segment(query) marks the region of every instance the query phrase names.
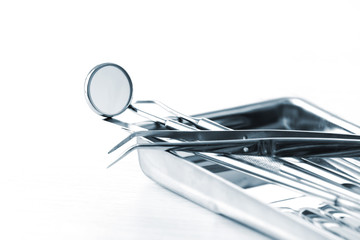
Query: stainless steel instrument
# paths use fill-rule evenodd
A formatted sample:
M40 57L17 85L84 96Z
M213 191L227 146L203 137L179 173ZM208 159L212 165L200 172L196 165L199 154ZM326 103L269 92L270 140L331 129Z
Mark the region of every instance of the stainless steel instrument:
M312 235L314 239L324 239L335 238L339 232L323 228L315 228L278 211L269 205L259 202L230 181L212 173L207 168L222 169L226 172L231 172L246 179L264 184L261 180L254 180L254 177L309 195L326 202L330 206L356 211L360 210L359 179L352 173L360 171L355 157L359 156L359 136L350 133L360 132L358 128L300 100L296 99L286 99L269 102L192 117L180 113L158 102L152 101L140 101L131 106L132 85L129 75L121 67L114 64L103 64L94 68L88 75L85 86L87 101L95 112L106 117L112 117L121 113L128 108L163 126L150 124L142 126L145 131L135 132L112 149L110 153L137 136L139 143L129 149L139 149L139 158L143 171L151 178L174 191L212 210L237 220L273 237L288 239ZM138 108L136 104L155 104L163 108L174 116L169 118L160 117ZM288 103L282 112L275 108L280 101ZM356 230L352 229L350 233L343 230L345 236L356 236ZM300 215L310 220L309 212L317 216L314 212L308 211ZM237 199L247 204L243 209L236 203ZM120 122L110 118L106 119L123 126ZM292 127L299 122L303 123L303 127ZM269 218L264 217L264 212L269 213ZM262 116L257 119L253 115ZM306 111L302 111L305 105ZM180 130L168 130L164 128Z
M205 130L201 131L180 131L158 130L145 131L135 132L131 134L108 152L111 153L128 142L135 137L160 138L172 139L186 141L184 142L169 142L142 144L137 144L128 149L121 157L122 158L134 149L143 148L155 148L163 150L194 152L207 152L225 154L237 154L255 156L282 157L355 157L359 156L360 150L360 137L356 135L321 133L301 131L250 130L214 131Z

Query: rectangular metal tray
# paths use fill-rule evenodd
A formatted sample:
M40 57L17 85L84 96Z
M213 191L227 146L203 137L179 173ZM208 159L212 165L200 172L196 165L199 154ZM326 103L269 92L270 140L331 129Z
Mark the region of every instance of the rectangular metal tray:
M140 166L145 175L170 190L216 213L223 215L247 225L273 238L280 239L331 239L344 238L338 230L334 231L319 223L306 221L292 212L283 211L284 206L278 203L290 199L306 199L303 195L277 186L245 173L241 173L213 163L194 155L147 149L138 150ZM359 127L319 108L302 99L294 98L284 98L206 113L197 115L197 117L206 117L232 129L280 129L318 131L342 133L360 133ZM162 127L152 123L144 123L139 126L149 129L158 129ZM308 201L300 201L304 208L311 207L306 205ZM269 193L269 189L278 191L276 195ZM147 139L138 138L139 142L151 141ZM266 200L258 200L259 195Z

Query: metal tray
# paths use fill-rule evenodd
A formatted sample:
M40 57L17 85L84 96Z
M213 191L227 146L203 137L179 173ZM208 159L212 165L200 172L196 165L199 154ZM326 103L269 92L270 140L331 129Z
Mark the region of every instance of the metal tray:
M248 226L272 238L281 239L345 239L360 239L360 234L355 229L348 226L327 220L329 218L322 218L321 214L306 219L290 206L297 204L296 209L312 209L318 211L313 205L324 206L319 200L275 185L245 173L241 173L210 162L195 155L147 149L138 149L140 166L145 175L170 190L216 213L223 215ZM197 115L197 117L206 117L233 129L281 129L319 131L343 133L360 133L359 127L319 108L302 99L294 98L284 98L207 113ZM149 122L140 124L140 126L149 129L157 129L161 127ZM338 170L346 174L353 174L352 169L339 166ZM150 141L149 139L139 138L139 142ZM358 213L352 213L355 221ZM358 223L350 222L351 227Z

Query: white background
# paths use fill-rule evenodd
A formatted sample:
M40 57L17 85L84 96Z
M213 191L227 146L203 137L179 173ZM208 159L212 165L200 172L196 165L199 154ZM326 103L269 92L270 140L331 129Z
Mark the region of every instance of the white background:
M114 62L124 67L131 76L134 86L134 99L157 99L184 113L191 114L231 107L286 96L301 97L350 121L360 125L359 103L360 57L360 3L355 1L85 1L1 1L0 6L0 101L1 105L0 190L0 239L142 239L152 237L156 239L215 238L226 237L230 239L250 232L244 228L193 204L158 186L142 174L134 154L110 170L104 169L109 162L106 153L122 136L118 127L104 122L87 107L83 93L84 80L91 68L102 62Z

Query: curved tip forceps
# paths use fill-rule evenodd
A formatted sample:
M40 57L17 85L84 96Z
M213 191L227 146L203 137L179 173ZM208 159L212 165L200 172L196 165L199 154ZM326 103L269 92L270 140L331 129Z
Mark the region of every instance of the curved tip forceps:
M212 210L249 225L261 232L276 238L294 239L312 236L313 239L326 239L346 236L355 239L360 236L360 223L358 228L345 227L344 220L336 219L335 223L343 227L327 229L325 224L306 225L303 220L314 223L314 215L309 214L309 208L293 210L300 218L294 219L279 211L272 206L259 202L244 192L242 188L233 186L210 171L203 170L212 166L254 177L266 183L275 184L322 201L347 219L360 219L360 215L350 214L349 211L356 212L360 211L360 161L360 135L353 134L355 128L360 134L360 129L350 124L350 130L345 130L349 123L344 122L341 133L331 133L325 128L334 128L340 120L328 114L329 119L322 129L299 129L288 127L293 124L292 118L304 119L308 125L315 121L314 126L319 126L319 117L309 113L313 107L297 99L284 104L285 100L272 101L251 106L241 110L237 114L238 119L250 118L254 122L261 111L282 107L282 116L276 116L281 124L287 123L286 128L250 128L233 129L221 123L221 117L226 122L225 114L233 114L237 110L219 111L211 114L216 121L204 117L194 117L183 114L159 102L153 101L138 101L131 105L133 87L130 77L122 67L112 63L105 63L97 66L90 71L85 81L85 96L90 107L98 114L105 117L107 121L121 125L128 130L135 124L124 123L112 118L129 109L157 124L147 129L144 123L140 131L130 131L129 135L108 152L111 153L123 148L134 138L138 139L137 143L130 146L110 165L110 167L135 149L139 149L139 159L145 173L160 184ZM160 117L138 106L155 105L167 111L171 117ZM334 219L332 215L327 214L322 220ZM195 162L207 162L201 169ZM159 152L154 158L149 158L153 151ZM241 200L242 206L234 203L235 199ZM308 111L301 111L305 104ZM188 190L184 190L183 185L188 185ZM264 218L264 211L270 215ZM277 115L279 111L269 112ZM183 171L183 178L178 174ZM150 170L157 164L158 168ZM194 193L202 193L202 197ZM218 194L213 194L214 188Z

